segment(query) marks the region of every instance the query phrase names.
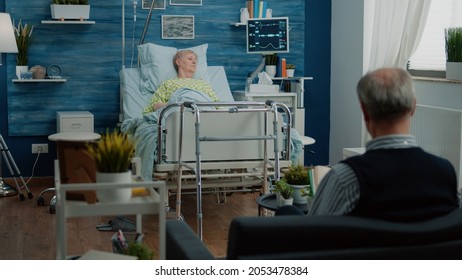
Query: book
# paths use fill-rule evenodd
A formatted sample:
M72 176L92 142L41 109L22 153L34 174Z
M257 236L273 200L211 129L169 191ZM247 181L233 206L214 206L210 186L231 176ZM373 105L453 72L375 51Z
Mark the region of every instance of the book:
M254 8L253 13L254 13L254 17L257 18L259 13L259 1L261 0L253 0L254 4Z
M254 1L252 0L248 0L246 4L246 6L249 12L249 16L250 18L254 18Z
M264 12L266 12L266 1L260 0L259 3L258 17L260 18L264 18L265 17Z
M276 77L282 77L282 57L278 56L277 64Z
M284 58L282 58L281 69L281 76L283 77L287 77L286 63L286 59Z

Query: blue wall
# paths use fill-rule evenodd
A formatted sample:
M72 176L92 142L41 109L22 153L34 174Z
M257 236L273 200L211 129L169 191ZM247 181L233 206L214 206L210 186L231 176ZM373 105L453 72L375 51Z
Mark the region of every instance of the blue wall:
M305 134L310 136L316 139L316 144L307 147L316 153L314 154L305 153L305 164L321 165L325 165L329 164L330 113L331 53L331 1L317 0L307 0L305 12L306 31L305 46L305 75L314 77L314 80L306 83L307 94L305 100Z
M31 153L31 143L49 143L51 152L40 157L35 176L52 176L52 160L56 157L54 143L47 140L47 135L55 132L55 112L61 110L89 110L95 114L95 130L103 132L109 127L114 127L118 120L119 106L118 72L121 67L121 5L112 1L92 1L91 20L97 21L95 25L50 25L40 24L41 20L50 18L49 0L24 1L4 0L0 2L0 10L6 10L14 17L35 25L34 42L31 49L29 67L37 64L46 65L54 63L61 65L67 82L63 84L20 84L11 82L15 75L15 58L13 54L3 55L4 64L0 69L0 129L24 176L29 176L36 156ZM242 89L246 74L254 70L261 57L245 54L245 27L235 27L229 24L239 20L239 10L245 1L203 0L202 7L169 6L167 1L167 9L154 12L146 41L180 48L209 42L208 65L224 65L232 90ZM306 134L316 137L317 143L311 147L317 154L308 155L308 163L319 164L328 162L330 39L330 1L316 0L309 1L299 0L282 1L268 0L269 7L273 9L273 16L289 16L291 27L291 52L285 56L289 62L297 63L297 69L316 79L306 83L307 93L305 100L307 109ZM160 14L195 16L195 40L161 40L160 35ZM131 41L133 26L133 6L126 0L126 67L131 67ZM135 44L137 43L148 11L142 10L139 1L135 31ZM4 168L4 176L9 177Z

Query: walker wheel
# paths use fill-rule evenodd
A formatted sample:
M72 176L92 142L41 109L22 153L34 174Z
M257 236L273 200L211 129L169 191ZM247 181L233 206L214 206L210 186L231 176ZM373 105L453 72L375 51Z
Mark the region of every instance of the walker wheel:
M28 198L31 199L33 198L33 195L30 191L28 194Z
M24 194L20 194L19 196L21 201L24 201L25 199L25 198Z
M37 200L37 204L38 206L42 206L46 203L45 202L43 197L39 197Z
M54 205L53 205L49 207L49 213L52 214L56 214L56 209Z

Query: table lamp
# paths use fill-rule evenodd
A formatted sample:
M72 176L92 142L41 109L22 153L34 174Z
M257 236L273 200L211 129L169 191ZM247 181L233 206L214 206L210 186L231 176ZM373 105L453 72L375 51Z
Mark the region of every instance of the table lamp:
M17 53L18 51L16 40L14 35L14 31L10 15L7 13L0 13L0 53ZM0 65L2 64L1 61L1 56L0 59Z
M0 65L2 65L2 53L17 53L18 51L12 23L10 15L7 13L0 13ZM2 179L2 155L5 159L6 155L5 147L0 144L0 196L10 196L17 195L18 192L13 187L9 185L4 183ZM3 138L0 132L0 139L4 139Z

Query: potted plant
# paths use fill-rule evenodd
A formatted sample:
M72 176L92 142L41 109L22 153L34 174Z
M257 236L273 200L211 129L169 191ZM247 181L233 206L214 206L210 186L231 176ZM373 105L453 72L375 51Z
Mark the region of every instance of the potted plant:
M96 182L108 182L131 183L131 172L129 168L136 144L125 134L115 129L113 130L115 131L104 133L99 141L90 143L87 144L87 153L94 159L97 171L96 174ZM101 202L118 200L120 202L125 202L129 200L131 196L131 188L119 188L121 189L109 190L97 190L97 196L99 201Z
M287 170L283 173L283 177L286 182L294 189L293 193L294 203L297 204L307 204L307 198L302 196L302 190L309 188L310 181L309 174L309 168L305 167L300 164L291 164Z
M277 54L269 54L265 56L265 71L271 78L275 77L276 73L276 67L278 59Z
M130 242L124 252L125 255L135 256L140 260L152 260L154 256L154 253L148 246L141 243L134 242Z
M446 78L454 80L462 80L462 27L454 27L452 28L447 28L445 31L445 37L446 63Z
M286 180L283 178L277 181L276 180L274 192L276 193L277 201L278 206L288 205L292 205L293 203L293 197L292 197L294 190L291 185L288 184Z
M34 27L33 25L25 24L22 23L22 20L19 20L18 25L14 25L14 30L18 51L16 59L17 64L16 69L16 74L19 79L21 78L21 72L28 72L28 54L32 41L32 35Z
M294 77L295 68L295 64L286 64L286 69L287 77Z
M77 19L81 21L86 20L84 19L89 19L90 11L90 6L88 0L52 0L50 7L51 11L52 19L57 19L63 21L66 19L73 19L73 20Z

